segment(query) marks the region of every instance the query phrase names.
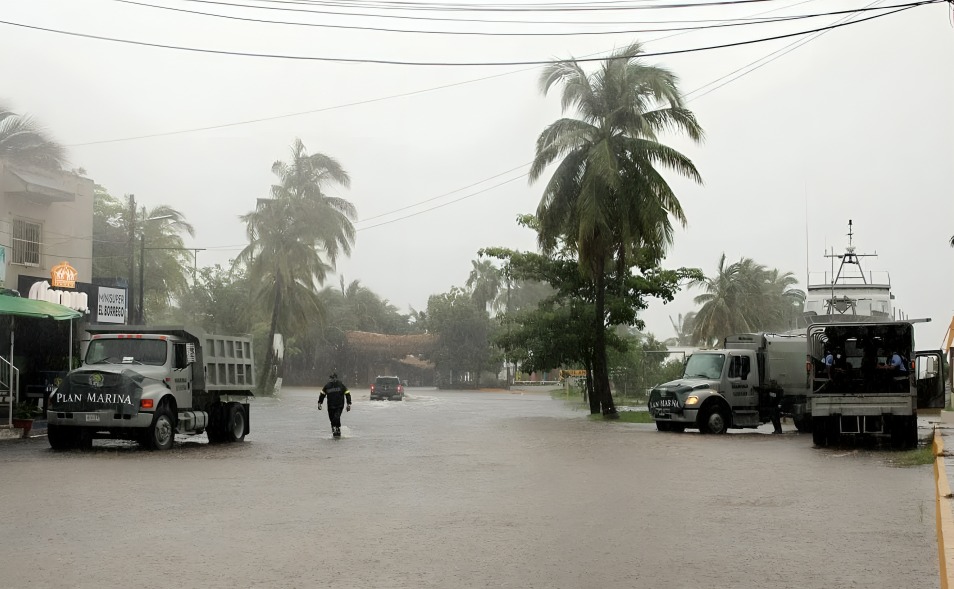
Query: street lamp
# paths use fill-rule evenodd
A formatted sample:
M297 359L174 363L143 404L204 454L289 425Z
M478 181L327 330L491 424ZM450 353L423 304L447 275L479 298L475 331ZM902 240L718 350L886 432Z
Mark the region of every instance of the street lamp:
M145 223L148 221L155 221L173 218L175 215L161 215L149 218L145 218L145 210L143 210L143 225L141 231L140 258L139 273L139 297L137 313L137 324L144 325L144 263L145 241Z

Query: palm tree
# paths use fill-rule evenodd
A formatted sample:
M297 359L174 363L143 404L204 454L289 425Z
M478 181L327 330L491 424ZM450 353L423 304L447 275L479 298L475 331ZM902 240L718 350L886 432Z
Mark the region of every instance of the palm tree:
M724 252L719 261L716 274L693 283L692 286L702 287L707 291L694 299L696 304L702 305L694 319L692 332L694 341L706 345L716 344L730 334L791 328L801 311L805 298L805 292L792 287L798 282L791 272L781 273L776 269L770 270L748 258L741 258L738 262L727 264Z
M139 285L143 290L144 302L150 313L144 313L147 318L151 313L165 311L173 298L177 298L189 290L191 277L194 269L194 259L191 254L184 246L182 232L194 237L194 227L186 219L182 212L167 205L159 205L150 209L141 208L138 230L143 233L143 239L137 241L136 249L145 244L145 251L137 253L136 259L144 262L142 274L144 284ZM161 221L145 222L141 220L161 218Z
M477 308L486 313L488 304L494 301L500 291L503 278L501 272L491 261L485 259L480 261L472 260L472 269L466 282L466 286L471 289L471 295Z
M17 114L4 105L0 103L0 159L4 159L16 164L57 170L62 169L66 162L64 148L49 137L46 133L31 117Z
M645 64L638 56L643 51L637 42L610 55L595 74L588 75L575 60L562 61L546 67L539 81L545 94L555 85L562 85L562 109L575 107L581 118L562 118L550 125L538 138L529 180L536 181L549 165L559 160L538 206L539 242L546 253L553 250L561 237L577 253L581 273L594 283L595 300L594 387L605 414L616 414L610 390L606 354L606 300L609 270L613 268L619 281L637 260L650 267L656 263L673 237L670 216L684 224L685 216L676 196L658 168L668 168L700 183L702 178L688 157L659 142L659 135L666 130L682 131L694 141L702 141L702 131L691 111L684 107L675 75L661 67Z
M272 198L259 200L256 210L240 217L246 224L250 243L237 257L236 262L246 264L250 280L259 285L257 297L271 306L271 317L262 374L261 390L269 391L280 373L275 362L273 343L275 335L280 330L287 336L304 328L310 321L321 317L317 288L334 268L339 254L350 254L355 232L352 220L357 217L353 204L343 198L327 196L323 190L332 182L346 187L350 185L349 175L336 160L323 154L308 154L300 139L295 139L290 164L278 160L271 168L280 181L270 189Z

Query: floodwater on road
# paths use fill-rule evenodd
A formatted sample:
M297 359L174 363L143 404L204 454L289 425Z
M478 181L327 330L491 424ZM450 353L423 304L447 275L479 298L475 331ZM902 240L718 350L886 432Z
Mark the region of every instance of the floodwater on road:
M326 412L316 411L317 389L285 389L280 398L254 400L251 411L252 432L243 444L208 446L204 436L180 437L171 452L152 453L126 442L97 441L91 451L51 452L45 438L0 442L0 587L111 588L115 587L370 588L474 587L565 588L725 588L938 587L932 470L929 466L901 468L890 466L891 451L812 447L810 434L763 435L767 430L723 436L655 432L654 425L596 421L546 395L409 389L406 402L368 401L366 391L355 393L354 410L343 415L343 438L333 440Z

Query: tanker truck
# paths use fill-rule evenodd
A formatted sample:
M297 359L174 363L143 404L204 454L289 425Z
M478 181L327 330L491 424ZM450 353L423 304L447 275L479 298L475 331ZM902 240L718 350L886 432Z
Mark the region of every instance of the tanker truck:
M734 335L725 338L722 349L698 350L687 358L683 378L653 387L648 402L649 411L659 431L683 431L688 428L698 429L703 433L722 434L731 428L753 428L778 418L785 407L791 407L793 399L805 400L808 383L805 363L807 338L805 332L791 332L782 334L764 333ZM800 412L795 424L801 429L803 416Z
M94 326L87 329L91 337L81 366L69 372L49 397L47 415L49 445L56 450L91 446L93 438L116 438L136 441L148 449L162 451L171 448L176 434L196 435L206 433L210 443L241 442L250 431L249 404L255 385L254 363L251 340L246 337L211 335L195 328L174 327Z

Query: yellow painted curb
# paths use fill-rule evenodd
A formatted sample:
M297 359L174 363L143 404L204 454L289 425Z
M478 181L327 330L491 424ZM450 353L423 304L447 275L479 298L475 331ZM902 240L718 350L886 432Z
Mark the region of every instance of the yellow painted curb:
M936 519L941 589L954 589L954 580L950 576L954 569L954 508L952 496L944 462L944 447L942 438L939 432L935 428L933 441L934 459L934 470L936 485ZM945 539L950 540L951 546L946 545Z

